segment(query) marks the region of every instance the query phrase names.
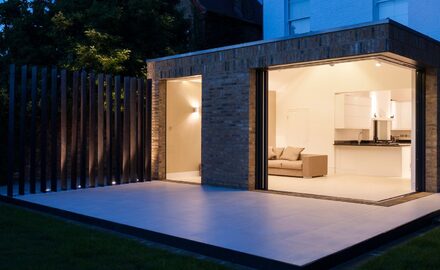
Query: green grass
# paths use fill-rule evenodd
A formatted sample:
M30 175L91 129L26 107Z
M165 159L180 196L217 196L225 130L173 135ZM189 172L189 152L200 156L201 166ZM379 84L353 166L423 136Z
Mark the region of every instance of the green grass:
M421 236L415 238L391 249L383 254L368 261L361 265L358 269L362 270L383 269L391 270L394 269L415 269L420 270L429 269L436 270L440 269L440 228L436 228Z
M164 250L149 247L133 239L127 238L111 233L72 223L53 217L0 203L0 269L61 269L65 270L72 269L122 269L126 270L137 269L226 269L226 267L210 261L202 260L193 257L181 255Z

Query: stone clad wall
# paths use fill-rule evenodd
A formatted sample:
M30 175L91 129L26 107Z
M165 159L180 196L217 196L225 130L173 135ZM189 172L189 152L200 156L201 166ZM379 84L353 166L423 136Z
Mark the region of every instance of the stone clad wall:
M426 132L425 148L426 146L425 155L426 162L425 167L426 191L431 192L440 192L439 169L439 148L438 150L439 142L439 127L438 123L439 117L439 112L438 108L439 104L439 98L438 94L440 73L438 69L434 68L428 68L426 71L426 93L425 97L426 101L426 108L425 113L426 121L425 134Z
M255 97L254 68L305 62L321 61L329 59L347 58L381 54L389 52L391 47L401 52L400 42L395 42L402 36L393 28L400 27L393 24L383 23L314 35L263 43L198 53L174 58L148 61L148 78L153 79L153 176L157 179L165 179L165 118L165 83L158 83L165 79L198 75L202 75L202 152L203 182L207 184L229 186L253 190L255 181L254 177L255 163L254 157L255 149ZM432 48L434 42L412 33L406 37L412 45L410 55L400 54L410 59L422 59L432 65L432 58L421 56L423 48ZM393 40L389 37L393 32Z

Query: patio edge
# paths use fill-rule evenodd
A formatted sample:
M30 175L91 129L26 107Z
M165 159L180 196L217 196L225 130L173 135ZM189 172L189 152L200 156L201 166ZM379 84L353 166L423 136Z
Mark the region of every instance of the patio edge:
M434 219L440 215L440 210L434 211L386 232L382 233L344 249L301 266L229 249L170 235L165 234L118 223L51 207L18 199L0 195L0 202L6 203L34 210L86 224L112 230L116 232L133 236L195 253L241 265L258 269L328 269L340 265L366 253L423 228L433 224Z
M95 226L147 240L180 249L200 254L206 256L257 269L302 269L302 267L292 264L242 252L212 245L196 241L139 228L106 220L43 205L18 199L0 195L0 202L6 203L26 208L48 214L68 219L89 225Z

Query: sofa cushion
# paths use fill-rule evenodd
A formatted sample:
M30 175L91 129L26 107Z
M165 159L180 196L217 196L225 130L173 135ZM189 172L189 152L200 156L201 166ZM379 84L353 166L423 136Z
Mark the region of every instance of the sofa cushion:
M281 165L282 161L280 160L269 160L268 163L268 167L271 168L282 168L282 163Z
M305 148L294 147L290 147L290 146L285 148L280 157L280 159L285 160L295 161L299 159L300 155L300 154L304 149Z
M280 159L281 156L284 150L284 148L282 147L274 147L273 150L277 156L276 155L276 159Z
M277 159L277 154L275 152L273 147L271 146L269 146L268 151L268 159L271 160Z
M302 170L303 161L301 160L294 161L282 160L281 163L281 168L286 169L298 170Z

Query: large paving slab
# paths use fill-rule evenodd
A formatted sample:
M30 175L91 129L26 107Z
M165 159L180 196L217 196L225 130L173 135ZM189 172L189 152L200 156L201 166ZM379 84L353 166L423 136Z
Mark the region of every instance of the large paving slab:
M395 228L440 209L440 194L435 194L391 207L385 207L297 197L266 193L159 181L51 193L27 195L15 198L22 200L72 212L200 242L301 266L354 245L360 242Z

